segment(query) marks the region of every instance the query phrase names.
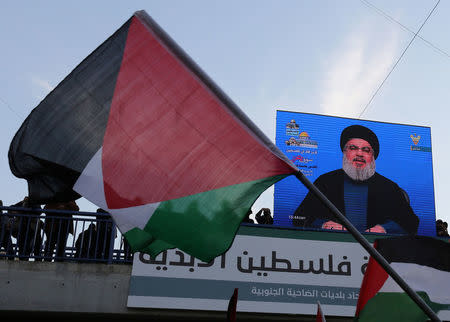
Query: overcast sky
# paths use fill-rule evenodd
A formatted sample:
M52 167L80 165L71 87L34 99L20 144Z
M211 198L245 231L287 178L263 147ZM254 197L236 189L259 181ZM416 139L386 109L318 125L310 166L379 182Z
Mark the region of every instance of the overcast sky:
M16 1L0 1L0 38L2 42L0 57L0 106L3 118L0 141L0 173L2 180L0 196L6 206L21 200L27 193L26 181L13 177L8 166L7 153L11 139L31 110L81 61L125 22L135 11L143 9L159 23L166 31L271 139L275 141L275 114L277 109L357 118L410 41L437 2L429 0L413 1L350 0L344 1L263 1L164 0L140 1ZM370 120L427 126L431 126L436 208L437 217L450 222L450 200L449 195L450 169L449 128L450 40L449 35L450 1L442 1L411 46L361 118ZM274 191L270 190L255 204L254 211L264 206L272 208L271 195ZM87 211L97 209L87 201L79 201L80 208Z

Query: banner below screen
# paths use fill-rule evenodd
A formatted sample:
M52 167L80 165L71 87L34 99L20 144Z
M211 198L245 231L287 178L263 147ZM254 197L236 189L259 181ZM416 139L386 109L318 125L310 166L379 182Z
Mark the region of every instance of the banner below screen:
M349 234L328 232L312 232L241 226L232 246L224 255L217 257L211 263L204 263L177 249L167 250L153 260L146 254L135 254L129 289L128 307L227 311L229 300L235 288L239 289L237 310L243 312L257 312L303 314L315 314L319 300L326 315L350 316L354 315L361 283L368 260L368 255L360 245L353 240Z

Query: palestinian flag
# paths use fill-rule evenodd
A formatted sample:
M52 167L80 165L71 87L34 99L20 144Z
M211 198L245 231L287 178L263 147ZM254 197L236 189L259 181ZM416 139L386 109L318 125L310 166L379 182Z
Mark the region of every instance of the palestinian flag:
M317 303L317 307L316 322L326 322L326 320L324 314L323 314L321 306L319 300Z
M375 247L412 289L416 291L429 306L442 320L450 320L450 244L441 240L425 237L403 237L383 239L377 239ZM356 313L357 321L427 321L427 316L384 270L374 259L370 258L363 280L359 296Z
M155 256L162 250L176 247L205 261L209 261L229 248L241 221L258 196L271 185L298 170L187 55L144 11L136 13L118 30L75 68L28 116L12 141L9 152L10 168L15 175L28 181L29 195L34 202L64 201L84 197L111 213L120 230L124 233L134 251L143 251Z
M238 296L238 288L235 288L233 294L230 299L229 302L227 312L227 322L236 322L236 315Z

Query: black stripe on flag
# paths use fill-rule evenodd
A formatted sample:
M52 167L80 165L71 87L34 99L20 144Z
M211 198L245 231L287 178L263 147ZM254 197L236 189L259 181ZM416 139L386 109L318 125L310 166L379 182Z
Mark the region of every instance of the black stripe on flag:
M404 237L397 237L386 239L377 239L378 246L377 249L385 258L389 262L413 263L434 268L443 271L450 272L450 243L434 238L422 236L406 236Z
M45 98L30 114L24 122L12 140L8 154L10 167L13 174L18 177L27 179L29 188L29 195L32 200L42 202L54 200L72 200L78 196L72 189L74 183L89 161L102 145L114 91L122 60L131 18L124 25L87 57L52 91Z

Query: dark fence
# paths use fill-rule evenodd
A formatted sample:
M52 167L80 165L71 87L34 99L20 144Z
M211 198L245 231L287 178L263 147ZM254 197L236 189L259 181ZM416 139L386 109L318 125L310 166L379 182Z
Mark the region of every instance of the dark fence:
M96 212L97 213L75 211L34 208L6 207L0 206L0 259L42 261L74 261L88 263L132 263L133 255L128 245L122 235L118 230L111 217L108 213ZM345 231L329 230L300 227L283 227L275 226L279 229L348 233ZM272 227L272 221L256 217L259 227ZM257 225L243 222L244 227ZM371 233L371 234L387 236L385 234Z
M133 255L128 245L118 230L109 214L103 213L80 212L61 210L48 210L11 207L0 207L1 211L0 218L0 258L37 261L74 261L88 263L131 263Z

